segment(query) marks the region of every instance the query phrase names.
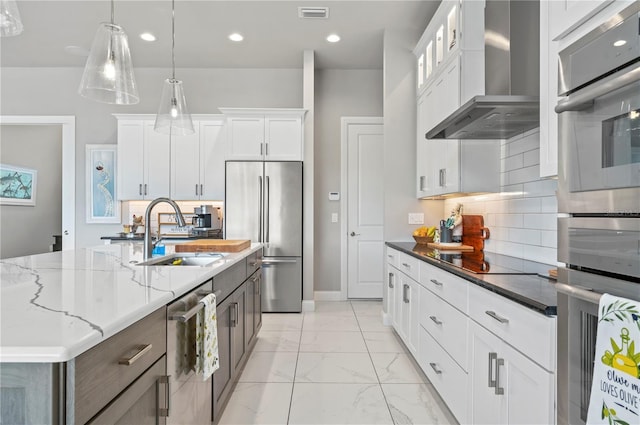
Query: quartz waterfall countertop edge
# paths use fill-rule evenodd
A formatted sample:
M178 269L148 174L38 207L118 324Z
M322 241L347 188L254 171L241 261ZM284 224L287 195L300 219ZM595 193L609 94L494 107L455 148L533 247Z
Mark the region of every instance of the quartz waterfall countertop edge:
M48 253L0 260L0 363L54 363L68 361L146 316L260 249L262 245L256 242L243 251L229 254L212 266L200 267L135 266L131 261L142 261L142 245L139 241L124 244L106 245L89 248Z
M386 242L386 245L433 265L491 291L536 311L549 316L555 316L557 312L557 293L551 280L533 274L478 274L467 271L414 251L415 243L411 242Z

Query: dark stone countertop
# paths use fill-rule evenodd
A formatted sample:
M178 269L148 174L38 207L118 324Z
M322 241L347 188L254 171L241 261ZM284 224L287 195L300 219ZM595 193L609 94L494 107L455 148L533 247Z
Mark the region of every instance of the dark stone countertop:
M472 283L494 292L520 304L549 316L557 315L557 295L554 286L555 281L541 276L532 272L513 272L517 273L529 273L527 274L489 274L473 273L432 257L432 250L411 242L386 242L387 246L391 247L467 280Z

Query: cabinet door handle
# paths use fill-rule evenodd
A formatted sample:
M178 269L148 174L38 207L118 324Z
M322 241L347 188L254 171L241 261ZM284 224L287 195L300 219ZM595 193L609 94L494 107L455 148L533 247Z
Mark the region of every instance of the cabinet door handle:
M497 353L493 352L489 352L491 353L488 353L488 386L489 388L496 387L496 380L493 379L493 364L497 359Z
M138 352L132 356L127 358L128 357L123 357L117 362L122 365L130 366L152 349L152 344L146 344L148 345L143 345L137 346Z
M442 285L443 287L443 283L438 281L439 280L433 279L430 280L430 281L437 286L441 287Z
M424 191L425 185L425 176L420 176L420 180L419 186L420 184L420 190L423 191Z
M229 307L233 309L231 312L231 325L232 327L236 327L237 325L237 317L238 319L237 312L237 303L233 303Z
M263 145L265 144L261 143L260 144L260 154L262 157L263 153Z
M170 388L170 376L161 376L158 380L158 385L163 384L165 385L165 398L166 408L159 408L159 417L169 417L170 407L170 397L171 393Z
M429 363L429 364L436 374L440 375L441 373L442 375L442 370L438 369L436 363Z
M504 324L509 323L509 320L506 318L500 316L493 311L485 311L485 313L499 322Z
M393 279L394 276L393 273L389 272L388 281L388 287L390 288L394 288Z
M144 195L146 196L148 194L147 189L147 184L144 184Z
M265 156L268 156L269 154L269 148L268 150L269 143L267 143L269 142L265 143Z
M139 184L139 195L141 196L143 195L142 188L142 184Z
M430 316L429 318L437 325L442 325L443 322L438 320L436 316Z
M403 300L405 303L409 303L410 301L408 297L408 292L409 286L406 284L404 284L403 287Z
M200 194L201 196L205 195L203 193L203 184L200 184Z
M500 386L500 382L499 384L500 378L500 366L504 366L504 359L498 358L496 361L496 371L495 376L496 374L495 389L495 395L503 395L504 393L504 388Z
M198 193L198 184L195 184L195 194L197 197Z

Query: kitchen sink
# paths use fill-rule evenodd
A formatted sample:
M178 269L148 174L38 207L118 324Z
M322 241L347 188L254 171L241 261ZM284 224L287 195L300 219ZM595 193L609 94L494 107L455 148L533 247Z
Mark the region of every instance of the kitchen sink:
M228 254L224 253L205 253L200 252L196 253L178 253L156 258L153 258L144 262L137 263L137 265L148 266L196 266L201 267L213 265L217 261L218 261Z

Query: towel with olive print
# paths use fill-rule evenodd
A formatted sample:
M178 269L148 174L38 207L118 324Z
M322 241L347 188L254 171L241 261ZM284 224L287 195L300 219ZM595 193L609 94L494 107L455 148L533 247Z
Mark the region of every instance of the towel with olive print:
M196 327L196 373L202 376L205 381L219 368L218 341L217 336L216 299L214 294L209 294L199 301L205 305L197 314Z

